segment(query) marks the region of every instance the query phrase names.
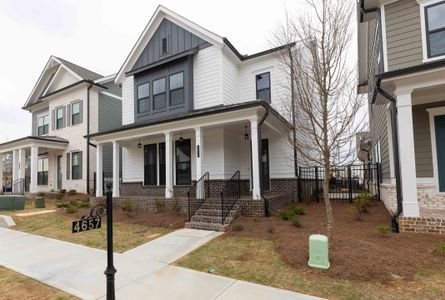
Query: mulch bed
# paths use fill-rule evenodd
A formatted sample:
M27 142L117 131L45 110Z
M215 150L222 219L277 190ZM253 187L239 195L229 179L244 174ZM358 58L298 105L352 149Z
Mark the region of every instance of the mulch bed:
M325 206L321 203L297 203L297 206L306 208L305 216L300 216L301 228L294 227L290 221L284 221L278 217L278 212L274 212L270 218L254 218L240 217L233 223L243 225L243 231L229 231L225 236L236 236L274 240L277 251L284 262L293 267L312 273L324 273L329 276L336 278L366 281L373 280L383 282L399 279L412 279L413 275L425 268L445 269L445 257L439 254L433 254L432 249L445 242L445 235L402 233L397 234L391 233L382 234L375 230L377 226L383 224L390 226L390 216L382 202L373 202L368 213L364 215L361 221L355 220L353 216L346 211L352 204L344 203L333 203L334 217L334 236L330 244L330 256L331 268L325 272L307 267L308 259L308 239L310 234L326 234L325 215Z

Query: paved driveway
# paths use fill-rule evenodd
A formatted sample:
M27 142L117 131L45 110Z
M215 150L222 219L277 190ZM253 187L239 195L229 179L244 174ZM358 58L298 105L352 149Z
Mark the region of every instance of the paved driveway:
M215 232L189 229L181 229L121 254L115 253L116 281L116 295L117 299L241 299L318 299L310 296L250 283L170 265L174 261L219 235ZM12 230L0 228L0 265L4 266L84 299L105 299L105 277L103 273L106 266L106 252L104 251L62 241Z

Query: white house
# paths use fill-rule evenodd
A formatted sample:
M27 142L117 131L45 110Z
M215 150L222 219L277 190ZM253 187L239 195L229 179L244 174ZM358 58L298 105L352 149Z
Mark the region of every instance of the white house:
M289 100L289 70L279 62L277 55L293 45L287 45L251 55L241 55L228 40L200 26L164 7L159 6L115 77L115 83L122 86L122 126L116 129L90 135L91 141L97 145L97 174L102 174L103 147L113 145L113 195L117 200L132 197L140 207L152 209L162 201L167 205L177 202L183 209L191 208L185 197L189 192L196 193L198 208L189 210L192 218L200 205L214 204L211 208L229 206L228 213L235 206L245 214L265 214L264 205L274 206L278 198L289 200L296 190L294 152L288 141L292 129L285 117L283 103ZM97 180L96 197L103 197L102 180ZM225 195L235 186L241 197ZM219 210L219 222L224 222L225 213ZM119 153L122 153L122 171L118 167ZM116 175L122 172L122 180Z
M121 125L121 89L113 83L114 75L105 77L79 66L58 57L51 56L41 74L23 108L32 114L32 128L29 136L0 144L0 163L2 163L1 155L12 154L13 160L12 176L13 180L13 188L17 191L29 186L29 193L46 192L64 189L74 189L79 192L86 193L94 186L94 175L96 163L96 152L93 145L88 143L84 136L89 134L111 129ZM0 172L0 190L4 183L2 176L4 172ZM103 170L111 169L111 165L104 164ZM111 155L110 149L105 150L105 155Z

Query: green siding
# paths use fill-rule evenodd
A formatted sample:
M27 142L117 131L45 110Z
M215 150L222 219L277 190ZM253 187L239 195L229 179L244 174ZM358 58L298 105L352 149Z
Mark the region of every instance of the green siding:
M122 101L113 97L108 96L103 94L99 94L99 107L98 111L99 119L99 124L98 128L99 132L102 132L108 130L114 129L120 127L122 124Z
M370 129L373 147L372 146L373 156L374 154L374 148L380 140L381 163L382 173L383 179L390 178L390 160L388 142L388 134L387 105L373 105L369 107L370 123Z
M106 92L111 93L120 97L122 97L122 89L112 81L102 84L103 86L107 87L107 88Z

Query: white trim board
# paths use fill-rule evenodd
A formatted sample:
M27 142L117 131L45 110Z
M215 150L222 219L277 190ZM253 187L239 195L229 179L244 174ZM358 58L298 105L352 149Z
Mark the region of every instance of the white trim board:
M108 92L102 91L98 93L105 95L106 96L108 96L122 101L122 97L120 97L114 94Z
M439 192L439 186L438 167L436 139L435 126L434 117L436 116L445 115L445 106L441 106L443 107L430 108L426 109L429 114L430 135L431 137L431 147L433 162L433 174L434 182L436 186L435 188L436 192Z

